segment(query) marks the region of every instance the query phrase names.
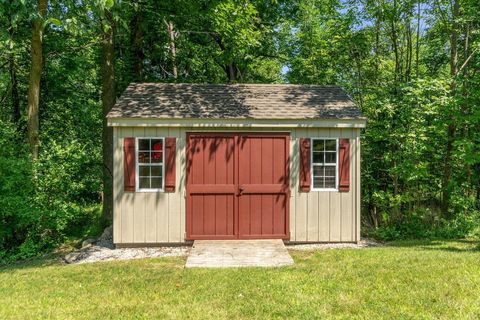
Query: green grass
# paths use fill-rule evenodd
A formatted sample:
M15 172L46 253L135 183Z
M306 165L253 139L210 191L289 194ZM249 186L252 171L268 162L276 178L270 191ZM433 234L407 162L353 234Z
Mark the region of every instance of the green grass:
M40 261L0 269L0 319L57 318L99 319L188 318L194 319L241 318L297 318L422 319L480 319L480 243L473 241L424 241L396 242L384 247L359 250L348 249L292 253L296 263L291 267L268 269L183 269L184 260L179 258L152 259L77 265L69 265Z

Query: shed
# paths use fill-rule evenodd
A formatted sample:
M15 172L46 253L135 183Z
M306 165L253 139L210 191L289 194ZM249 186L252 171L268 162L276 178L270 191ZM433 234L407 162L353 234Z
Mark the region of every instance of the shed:
M366 126L366 119L349 96L340 87L328 86L277 84L237 84L233 85L132 83L125 91L107 116L109 126L113 127L114 169L114 215L113 220L114 243L118 246L147 245L178 243L199 239L250 239L275 238L293 242L356 242L360 240L360 130Z

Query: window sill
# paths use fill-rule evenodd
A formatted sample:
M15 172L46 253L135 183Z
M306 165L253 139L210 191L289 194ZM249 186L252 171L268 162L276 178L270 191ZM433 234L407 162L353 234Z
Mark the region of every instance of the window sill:
M135 192L149 193L153 193L157 192L159 193L163 193L165 192L164 189L136 189Z
M314 192L339 192L339 189L333 188L325 188L319 189L321 188L317 188L315 189L313 188L309 191Z

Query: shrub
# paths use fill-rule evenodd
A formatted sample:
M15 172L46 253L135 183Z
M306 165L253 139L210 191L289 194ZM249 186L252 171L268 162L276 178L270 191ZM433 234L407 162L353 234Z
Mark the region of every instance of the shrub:
M427 210L423 209L404 216L402 220L396 223L388 224L382 226L376 229L365 227L363 232L365 236L387 241L403 239L421 239L426 238L430 239L441 238L445 239L472 238L480 239L480 212L475 210L457 213L454 219L450 220L442 219L432 220L431 215Z
M44 147L39 160L34 163L30 160L26 144L15 139L16 131L13 127L5 123L0 123L0 206L0 262L9 262L14 260L28 258L48 251L60 244L70 237L81 237L100 232L100 188L101 168L95 155L100 153L75 141L70 141L62 145L52 141L49 146Z

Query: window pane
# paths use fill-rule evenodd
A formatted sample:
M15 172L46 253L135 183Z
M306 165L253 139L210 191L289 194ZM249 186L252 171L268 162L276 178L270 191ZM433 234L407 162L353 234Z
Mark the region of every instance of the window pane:
M326 163L336 163L336 152L326 152L325 164Z
M335 177L335 172L336 167L334 166L326 166L325 169L325 176L330 177Z
M318 189L334 189L336 186L336 180L337 168L336 164L337 160L337 142L333 139L324 139L320 140L313 140L312 153L312 162L313 188Z
M314 177L313 182L313 187L316 188L324 188L323 179L325 178L321 177Z
M148 178L139 178L139 188L142 189L149 189L150 187L150 178L146 177Z
M150 156L149 152L140 152L138 153L139 163L150 163Z
M324 152L313 152L313 163L323 163L324 161Z
M312 149L315 151L323 151L324 149L324 140L313 140L313 144Z
M146 151L150 150L150 140L148 139L140 139L138 140L139 142L139 150Z
M336 140L325 140L325 150L330 151L336 151Z
M162 175L162 166L152 166L151 169L151 176L161 177Z
M152 159L152 163L162 163L163 161L163 141L161 140L156 139L152 139L152 153L151 157Z
M325 188L335 188L335 178L333 177L325 177Z
M163 148L163 140L159 139L153 139L151 140L152 150L162 150Z
M139 176L143 176L146 177L150 176L150 167L148 166L139 166Z
M162 178L160 178L152 177L151 180L151 188L154 189L161 189L162 187Z
M151 159L152 163L163 163L163 160L162 151L153 151L151 154Z
M324 167L322 166L314 166L313 169L313 173L314 177L316 177L323 176L324 174Z
M138 140L138 147L139 151L137 160L139 164L138 175L139 189L163 189L163 176L162 172L163 164L163 139L149 139L143 138ZM162 165L147 165L151 163L160 164Z

